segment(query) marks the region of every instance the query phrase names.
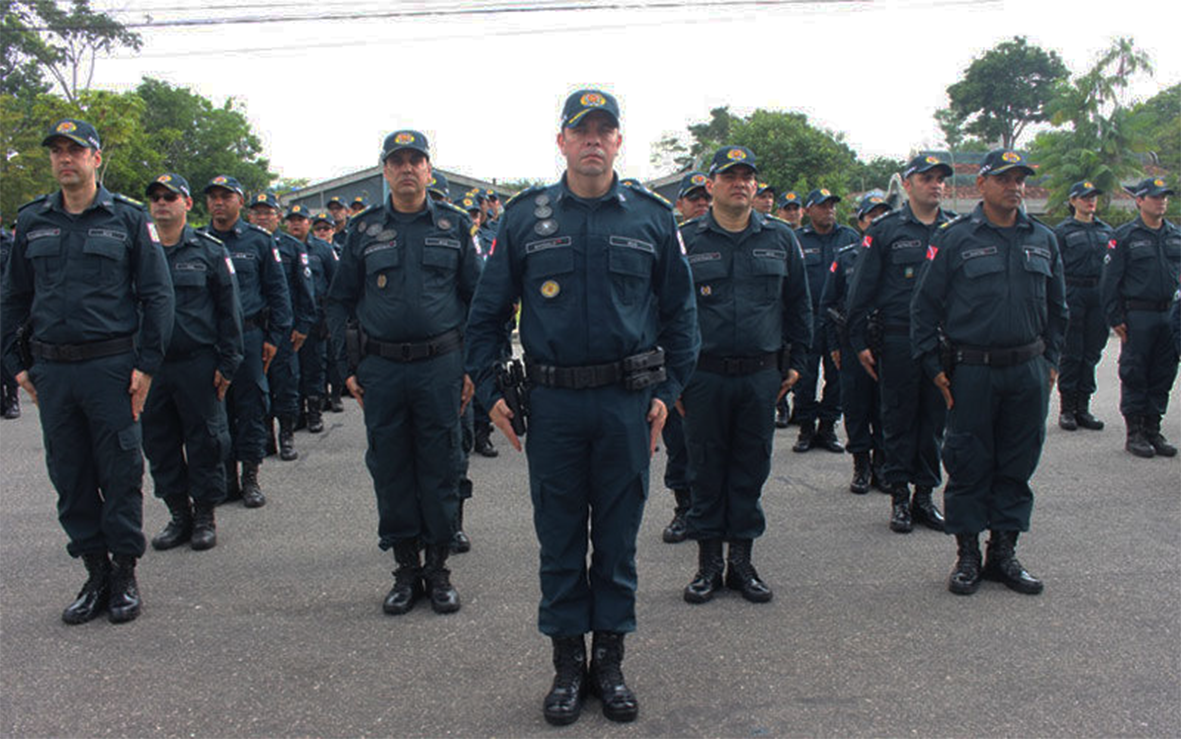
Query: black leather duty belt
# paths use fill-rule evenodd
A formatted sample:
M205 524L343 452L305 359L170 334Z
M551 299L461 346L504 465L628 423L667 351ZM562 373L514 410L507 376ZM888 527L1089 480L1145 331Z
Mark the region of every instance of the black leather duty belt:
M743 357L727 357L703 354L698 357L696 368L701 371L730 376L739 376L752 374L768 368L778 368L778 352L772 352L763 355Z
M595 388L620 383L628 390L640 390L663 382L667 376L664 364L664 350L658 347L652 350L625 357L622 361L603 364L571 367L562 367L535 363L526 358L526 367L528 379L531 383L546 387L578 390Z
M1126 310L1148 311L1161 312L1169 310L1171 303L1168 301L1150 301L1131 299L1124 300Z
M1029 344L1017 347L997 348L957 347L954 356L956 364L979 365L985 365L993 367L1006 367L1016 365L1043 354L1045 350L1044 340L1040 338Z
M35 358L47 361L64 362L77 362L121 354L134 349L134 340L132 336L125 336L112 339L78 344L52 344L36 341L30 341L30 351Z
M377 356L399 362L415 362L450 353L459 349L463 342L462 332L458 329L454 329L420 343L399 343L383 342L370 338L366 339L364 347L364 354Z

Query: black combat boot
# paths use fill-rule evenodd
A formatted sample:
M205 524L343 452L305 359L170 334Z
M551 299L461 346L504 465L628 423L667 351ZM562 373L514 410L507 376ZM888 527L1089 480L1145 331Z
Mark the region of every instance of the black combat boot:
M579 718L588 686L585 641L583 635L572 637L553 637L553 660L555 674L551 688L544 701L544 715L547 722L552 725L569 725Z
M294 430L295 416L285 414L279 417L280 430L279 431L279 450L280 459L284 461L292 461L298 458L298 453L294 447Z
M171 514L171 518L162 531L151 540L151 544L154 549L162 551L171 549L189 541L193 530L193 513L191 504L187 494L168 496L164 501Z
M1144 458L1153 458L1157 452L1146 436L1143 417L1137 416L1126 416L1127 431L1126 450L1136 456Z
M601 699L604 717L617 722L629 722L635 720L638 714L638 703L634 694L625 683L621 668L624 652L624 633L597 631L593 634L592 656L589 672L590 691Z
M464 502L465 498L461 497L457 504L456 529L451 541L450 548L452 553L465 553L471 550L471 542L469 538L463 530L463 516ZM468 481L464 481L470 486L472 482Z
M1174 457L1177 453L1176 447L1170 444L1161 432L1161 416L1153 414L1143 417L1143 426L1144 436L1153 449L1155 454L1164 457Z
M1058 424L1061 429L1068 431L1074 431L1078 429L1079 425L1076 415L1077 409L1077 396L1069 393L1062 393L1060 396L1060 412Z
M662 540L666 543L678 543L684 541L687 536L687 529L686 518L691 506L691 498L690 491L686 489L673 490L675 498L674 516L662 532Z
M871 456L871 486L877 489L881 492L888 492L884 478L884 451L877 449L873 449Z
M814 440L814 444L835 453L844 453L844 447L837 439L835 428L835 422L830 420L821 420L817 428Z
M190 545L193 550L200 551L211 549L216 545L216 527L214 513L214 506L204 502L199 502L194 505L193 527Z
M474 431L474 451L480 455L489 458L493 458L498 457L499 453L491 441L491 424L478 424Z
M1089 410L1090 395L1076 395L1076 406L1075 415L1076 421L1079 427L1090 430L1102 430L1105 426L1104 422L1096 418Z
M948 590L954 594L965 595L970 595L976 592L979 586L981 578L981 563L982 559L977 534L956 534L957 548L957 561L948 581Z
M66 624L75 625L85 623L95 618L107 608L109 600L109 592L110 562L105 552L83 554L81 557L88 573L88 578L75 599L62 613L62 619Z
M423 572L423 577L432 608L436 613L445 614L457 612L461 607L459 595L449 580L450 572L445 566L449 551L449 545L428 545L426 549L426 560Z
M910 507L910 512L913 522L920 524L937 531L944 531L944 518L932 499L932 489L928 487L921 487L916 485Z
M910 492L907 483L896 483L891 487L892 507L892 512L888 528L897 533L910 533L913 529L913 523L910 506Z
M759 603L769 602L773 597L773 592L760 578L751 561L751 554L753 542L751 539L737 539L729 542L727 569L725 584L729 589L740 591L743 598L750 602Z
M341 396L341 389L334 385L331 389L328 402L328 410L333 413L339 413L343 412L343 404Z
M254 461L242 461L241 492L244 507L252 508L262 507L266 503L266 499L261 490L258 480L258 473L260 462Z
M311 433L315 434L323 432L324 426L322 415L323 402L323 398L319 396L307 396L307 430Z
M813 420L802 420L798 423L800 428L797 441L792 449L795 452L803 453L809 451L812 447L816 436L815 423Z
M864 494L868 493L871 483L872 475L869 452L855 452L853 456L853 477L849 487L850 492L857 494Z
M1044 588L1043 583L1028 573L1017 559L1014 553L1019 532L1011 531L992 531L987 546L987 556L981 575L984 579L1000 582L1016 592L1033 595L1041 593Z
M422 593L422 568L420 563L418 542L412 539L395 542L393 549L397 568L392 572L396 581L383 602L383 612L392 615L401 615L410 611Z
M132 621L140 615L141 603L135 575L136 557L128 555L113 555L110 575L110 593L108 607L108 620L112 623L122 623Z
M696 604L704 603L710 601L723 584L723 572L724 568L723 551L723 543L721 539L703 539L698 541L699 553L699 570L690 584L685 587L683 597L686 602Z
M229 460L224 464L224 468L226 479L226 487L227 493L221 504L229 502L237 501L242 499L242 492L239 478L237 461Z

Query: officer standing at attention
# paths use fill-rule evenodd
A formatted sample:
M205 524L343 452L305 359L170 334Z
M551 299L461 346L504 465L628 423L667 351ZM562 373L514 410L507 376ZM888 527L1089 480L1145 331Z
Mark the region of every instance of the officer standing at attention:
M839 248L860 241L857 233L847 226L836 224L835 205L842 199L824 188L810 191L805 203L810 224L797 231L807 268L814 315L813 345L806 358L799 382L793 388L795 416L801 428L793 452L808 452L815 444L838 454L844 451L835 434L835 424L841 413L839 370L833 362L831 352L835 347L829 347L819 306L825 280ZM825 375L821 400L816 402L821 366Z
M945 490L945 530L957 538L958 560L947 585L952 593L967 595L976 592L981 578L998 581L1018 592L1035 595L1043 590L1042 582L1028 574L1014 555L1019 532L1028 531L1034 499L1029 481L1037 465L1045 438L1045 423L1068 318L1061 258L1052 230L1022 212L1026 176L1035 173L1014 150L994 150L984 158L976 181L983 200L972 212L940 227L935 234L911 304L912 351L943 395L949 411L943 461L949 477ZM985 529L992 531L982 570L978 534ZM949 362L941 364L939 329L947 336Z
M386 137L380 159L391 196L386 202L355 217L329 296L327 311L332 335L344 342L346 321L355 310L360 330L359 351L351 352L346 383L363 409L369 444L365 459L373 479L378 504L380 549L394 549L396 579L382 607L387 614L402 615L413 607L425 585L433 611L450 614L461 607L446 566L457 513L457 453L460 442L459 416L472 394L462 364L463 327L480 272L466 214L428 198L426 188L432 174L427 139L420 131L400 130ZM420 542L426 546L425 568L419 561Z
M264 229L248 224L240 218L245 196L240 183L232 176L218 175L204 189L211 224L200 230L224 242L234 264L243 316L243 360L232 380L226 399L232 449L227 458L227 500L241 499L247 508L262 507L266 502L258 481L258 470L264 455L266 438L265 420L269 403L269 389L266 372L282 339L290 333L292 322L291 305L278 251L270 234ZM238 461L241 465L241 479L238 474Z
M1128 191L1135 196L1139 216L1117 229L1105 257L1101 280L1101 297L1108 324L1121 340L1119 371L1121 386L1120 410L1127 424L1126 450L1137 456L1147 458L1155 456L1174 457L1178 450L1161 434L1161 422L1178 369L1178 356L1170 336L1168 313L1172 297L1178 287L1181 264L1181 229L1164 218L1173 190L1161 178L1147 178Z
M314 318L306 338L298 351L299 372L300 408L306 408L307 428L310 433L319 433L323 431L322 412L326 386L327 338L328 331L324 311L328 290L336 271L338 256L329 244L310 234L312 221L310 212L304 205L292 205L285 219L289 235L301 243L307 258L307 268L311 273L314 312Z
M880 475L880 488L892 496L891 529L902 534L911 531L915 521L934 530L943 530L943 516L933 502L932 493L941 483L940 455L947 408L937 387L925 379L921 362L910 353L910 306L915 286L934 232L955 215L940 208L946 181L953 173L951 166L932 155L919 153L908 162L901 175L908 202L874 222L863 237L847 300L850 347L865 372L879 384L884 459ZM872 315L877 329L869 329ZM908 487L914 485L913 499Z
M853 476L849 489L856 494L867 494L872 483L878 483L877 472L880 461L882 445L880 397L877 384L858 362L850 344L846 306L849 285L855 273L860 254L856 242L842 247L838 250L826 279L820 304L831 359L840 372L842 405L847 437L846 450L853 454ZM857 212L859 229L864 233L874 219L891 209L881 191L871 191L861 198Z
M143 412L144 450L150 464L156 497L165 501L172 519L150 543L157 550L169 550L189 541L193 550L208 550L217 544L214 509L226 496L224 457L229 450L230 439L224 403L225 394L243 358L242 313L232 261L222 242L187 225L187 214L193 205L188 182L178 174L168 173L155 178L146 188L150 211L168 261L176 298L176 309L171 340L163 365L155 378Z
M1096 391L1095 370L1108 339L1108 326L1100 303L1099 284L1105 253L1114 236L1113 229L1095 216L1098 196L1104 193L1088 181L1074 183L1070 190L1069 205L1071 216L1054 227L1062 255L1070 318L1062 357L1059 384L1060 405L1059 426L1068 432L1080 428L1102 430L1104 423L1091 414L1089 407L1090 397Z
M770 473L775 401L798 379L813 329L808 282L798 241L789 225L755 210L757 163L753 151L741 146L724 146L714 154L708 183L713 200L710 213L680 227L694 281L702 344L696 368L681 397L691 468L692 506L687 519L690 537L699 543L699 570L682 595L688 603L707 603L724 584L753 603L769 602L774 595L751 563L752 542L765 532L765 520L760 503L762 487ZM723 580L723 542L730 543Z
M82 558L89 575L76 600L61 613L66 624L83 624L107 609L109 621L117 623L136 619L142 607L135 576L135 564L144 551L140 415L153 379L163 361L172 328L174 297L164 252L140 203L109 192L95 180L103 159L98 131L82 120L62 119L43 139L60 192L38 198L20 209L0 303L0 327L4 365L39 407L49 476L58 493L58 517L69 538L68 554ZM18 340L18 328L28 338Z
M553 639L555 678L544 703L544 716L551 724L569 724L579 717L586 688L600 697L608 720L631 721L638 715L638 703L623 679L624 634L635 629L636 538L647 493L649 461L670 408L690 375L700 342L689 274L670 205L641 187L621 186L612 167L621 144L618 103L608 92L586 89L571 93L563 107L557 144L568 165L560 182L522 192L507 203L494 252L486 264L469 319L466 365L494 422L520 451L507 402L495 382L494 366L500 361L503 329L517 299L521 301L520 335L530 382L528 456L535 528L540 544L540 631ZM589 674L583 634L595 632ZM592 550L588 572L588 526Z
M20 409L18 385L6 366L0 366L0 417L7 419L15 419L20 417ZM7 270L7 264L14 240L8 229L0 224L0 285L2 285L4 276Z

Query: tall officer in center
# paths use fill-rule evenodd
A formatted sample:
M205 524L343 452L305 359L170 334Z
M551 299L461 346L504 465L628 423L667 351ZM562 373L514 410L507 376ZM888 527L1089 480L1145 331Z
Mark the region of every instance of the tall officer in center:
M790 226L755 209L757 165L754 153L743 146L724 146L713 155L708 188L714 199L709 213L680 227L694 281L702 343L696 369L682 395L686 436L689 452L692 505L687 520L690 536L699 542L699 570L682 595L689 604L710 601L723 583L751 602L769 602L773 594L751 563L753 540L764 534L765 520L760 502L762 488L770 472L776 399L797 380L812 339L813 318L807 278L799 243ZM724 580L723 543L729 544Z
M563 108L556 142L568 166L560 182L520 193L506 207L493 252L487 263L470 313L466 364L494 423L518 450L522 447L512 429L509 408L494 379L505 324L518 297L521 302L520 334L530 381L528 455L535 527L540 545L540 631L553 639L555 678L543 705L549 723L568 724L578 719L587 686L602 699L604 714L612 721L632 721L638 713L637 700L622 678L624 634L635 629L636 539L648 488L650 458L670 408L689 377L700 342L689 274L670 204L640 187L621 185L612 167L622 142L618 103L609 93L586 89L570 94ZM585 632L595 633L588 673L586 663ZM588 570L588 521L591 550Z
M461 607L446 565L457 515L458 495L457 461L460 442L459 415L471 396L471 385L463 371L463 327L480 272L467 214L427 197L431 168L427 138L418 131L400 130L385 138L380 159L390 192L388 200L355 216L329 295L327 312L331 333L345 343L345 323L355 311L360 332L343 375L352 394L363 407L368 443L366 462L374 482L379 514L379 548L395 551L395 582L382 604L387 615L402 615L412 608L425 587L432 607L437 613L452 613ZM420 560L420 544L426 547L425 567Z

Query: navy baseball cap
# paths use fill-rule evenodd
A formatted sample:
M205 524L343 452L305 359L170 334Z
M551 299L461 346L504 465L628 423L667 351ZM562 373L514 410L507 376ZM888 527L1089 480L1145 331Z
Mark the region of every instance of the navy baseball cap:
M883 206L889 210L893 209L886 200L883 192L875 190L865 194L860 201L857 213L858 218L862 218L875 208Z
M748 148L740 146L723 146L715 152L711 162L709 173L711 177L736 166L743 165L748 166L757 173L758 169L755 154Z
M204 188L203 192L207 194L213 189L217 188L221 188L240 195L244 197L244 189L238 180L232 176L224 175L218 175L212 179L208 185Z
M938 169L942 171L946 177L952 176L954 172L950 165L942 161L933 155L920 153L911 159L906 165L902 173L902 179L906 179L913 174L918 173L924 173L934 169Z
M318 223L323 222L330 225L334 225L334 220L331 215L326 212L319 212L312 218L313 226Z
M285 217L287 219L294 217L301 217L309 219L314 215L311 209L306 206L299 204L297 204L290 207Z
M765 192L770 191L773 195L777 192L775 187L769 184L770 183L759 182L756 191L756 195L760 195Z
M1092 182L1084 180L1073 184L1070 189L1069 194L1069 198L1082 197L1086 197L1092 195L1100 195L1104 193L1103 190L1095 186Z
M52 126L42 142L42 146L49 146L53 139L60 137L68 139L84 147L96 150L101 150L101 140L95 128L87 122L77 119L64 119L59 121Z
M430 159L429 145L427 137L420 132L412 130L399 130L388 135L384 141L380 162L384 163L394 152L406 149L412 149L420 152Z
M437 193L445 199L449 197L449 183L446 177L440 172L434 170L432 177L427 186L428 191Z
M1037 172L1033 167L1026 163L1022 156L1015 151L1007 149L999 149L989 152L985 157L977 174L982 175L997 175L1015 169L1019 169L1031 176Z
M678 194L678 199L686 196L693 191L697 189L705 189L708 178L706 174L700 171L692 171L684 175L680 183Z
M328 201L326 207L330 208L334 205L347 209L348 206L340 196L332 196Z
M802 201L798 193L789 190L781 195L779 201L779 208L785 208L793 205L797 206L802 206Z
M467 211L480 211L481 209L478 201L474 194L469 194L455 200L453 204Z
M1175 191L1169 187L1164 179L1157 177L1150 177L1131 187L1125 188L1129 193L1136 197L1155 197L1175 194Z
M841 202L841 198L825 188L811 190L805 202L805 207L810 207L830 201Z
M610 115L618 128L620 124L620 110L617 100L609 93L595 89L581 89L570 94L563 105L561 128L565 128L577 125L584 116L593 111L602 111Z
M264 192L256 194L250 204L251 209L257 206L263 206L272 208L277 211L282 209L276 196L272 193L268 192Z
M148 184L145 190L145 195L150 195L153 188L160 186L185 197L191 197L191 191L188 182L180 175L173 173L166 173L160 175Z

